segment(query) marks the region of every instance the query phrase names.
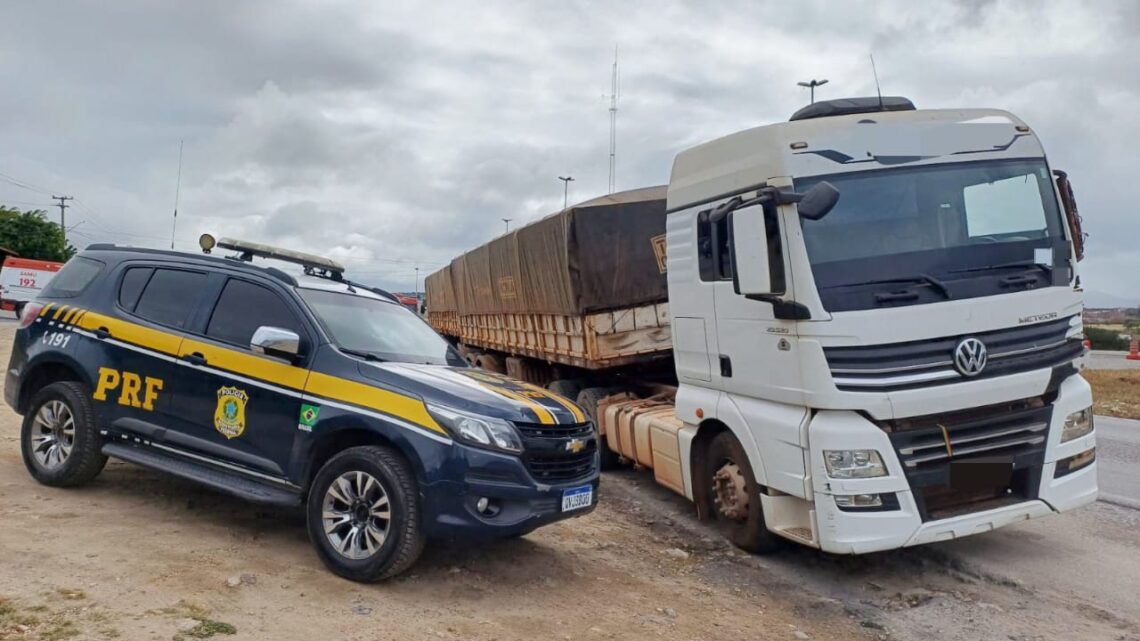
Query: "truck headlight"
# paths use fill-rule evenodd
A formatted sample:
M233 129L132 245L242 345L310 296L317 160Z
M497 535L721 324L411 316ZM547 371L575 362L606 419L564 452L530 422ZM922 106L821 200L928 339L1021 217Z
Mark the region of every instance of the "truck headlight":
M507 421L500 419L472 414L445 407L427 404L427 408L430 414L454 435L462 440L475 445L519 454L523 450L521 439L514 427Z
M886 469L878 452L874 450L825 450L823 454L828 476L838 479L853 479L879 477L888 475Z
M1088 434L1094 429L1092 406L1079 411L1071 413L1066 417L1062 431L1061 438L1061 442L1067 442Z

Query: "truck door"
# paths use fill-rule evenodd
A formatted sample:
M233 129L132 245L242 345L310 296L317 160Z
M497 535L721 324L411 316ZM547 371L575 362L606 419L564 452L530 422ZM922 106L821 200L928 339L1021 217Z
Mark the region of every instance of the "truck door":
M243 277L218 275L225 280L197 335L186 336L179 349L179 387L183 392L172 398L174 412L180 416L181 424L209 455L276 476L283 476L296 433L301 407L301 394L309 372L304 361L294 363L256 353L250 349L250 341L255 331L263 325L297 331L303 345L314 345L314 334L296 304L271 283L260 283Z
M796 324L794 320L777 318L774 302L750 299L735 292L731 260L720 260L719 265L721 278L714 283L714 307L716 315L717 351L713 366L713 383L727 394L725 402L732 403L747 424L765 464L768 485L799 496L803 494L805 472L803 450L806 445L801 436L800 429L804 413L800 364L795 341ZM764 215L768 238L734 238L734 243L767 242L770 261L773 291L785 291L781 299L794 300L794 294L784 248L788 246L785 226L776 224L780 214L774 206L760 212L761 206L757 205L735 211L733 216ZM713 224L712 233L719 248L714 254L720 258L728 251L727 237L730 232L726 220Z

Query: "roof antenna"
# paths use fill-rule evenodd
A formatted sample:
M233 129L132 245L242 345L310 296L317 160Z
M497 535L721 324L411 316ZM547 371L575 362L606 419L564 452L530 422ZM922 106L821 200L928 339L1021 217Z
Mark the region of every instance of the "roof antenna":
M879 103L880 111L885 111L878 77L873 55L870 51L869 55L876 87Z

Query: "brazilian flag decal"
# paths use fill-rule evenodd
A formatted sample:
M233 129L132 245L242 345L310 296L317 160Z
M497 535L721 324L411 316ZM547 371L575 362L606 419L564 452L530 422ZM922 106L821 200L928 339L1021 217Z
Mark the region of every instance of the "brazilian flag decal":
M304 431L311 431L318 419L319 415L320 407L315 405L306 404L302 404L299 416L298 428Z

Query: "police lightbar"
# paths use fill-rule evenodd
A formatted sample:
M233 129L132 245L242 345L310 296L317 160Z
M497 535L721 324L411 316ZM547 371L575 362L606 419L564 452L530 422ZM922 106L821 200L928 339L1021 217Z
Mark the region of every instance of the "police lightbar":
M199 240L200 247L206 254L215 247L239 252L239 258L244 261L251 262L253 257L258 257L283 261L303 266L307 272L324 272L335 277L339 277L345 272L345 267L333 260L320 256L272 246L264 244L228 238L219 238L215 240L213 236L204 233Z

